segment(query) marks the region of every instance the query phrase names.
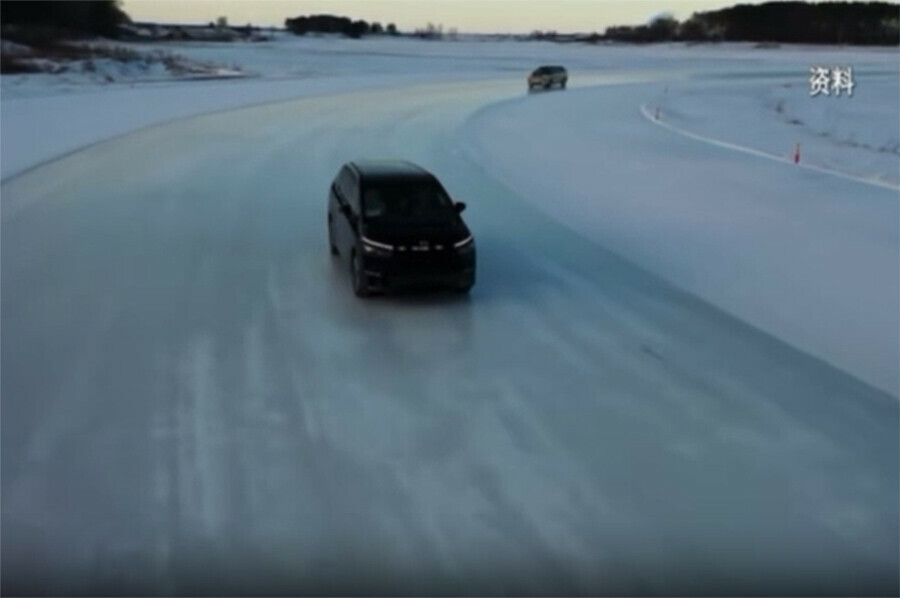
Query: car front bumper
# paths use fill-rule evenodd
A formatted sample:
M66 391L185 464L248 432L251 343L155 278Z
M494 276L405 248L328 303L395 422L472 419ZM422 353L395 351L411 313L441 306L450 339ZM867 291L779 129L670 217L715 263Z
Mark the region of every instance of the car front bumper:
M362 264L368 289L378 291L391 291L416 288L454 288L461 289L471 287L475 282L476 270L475 249L461 256L450 250L427 256L408 255L387 257L366 256Z

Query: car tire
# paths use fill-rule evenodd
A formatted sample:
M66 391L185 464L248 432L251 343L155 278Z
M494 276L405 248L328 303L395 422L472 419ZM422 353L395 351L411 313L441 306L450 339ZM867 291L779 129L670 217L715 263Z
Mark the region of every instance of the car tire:
M370 292L367 286L364 282L364 276L361 263L356 252L354 250L351 255L351 281L354 293L358 298L366 298L370 296Z

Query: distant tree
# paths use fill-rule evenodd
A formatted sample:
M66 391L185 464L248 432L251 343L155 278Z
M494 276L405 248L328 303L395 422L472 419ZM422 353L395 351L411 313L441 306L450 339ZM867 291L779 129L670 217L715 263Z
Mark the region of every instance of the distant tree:
M398 35L398 31L396 25L393 23L389 23L386 28L387 35L396 36Z
M312 15L285 19L285 28L297 35L302 35L313 32L318 33L340 33L352 38L358 38L370 32L370 25L364 20L353 21L349 18L330 15Z
M829 44L900 45L900 6L885 2L824 2L776 1L759 4L741 4L720 10L694 13L686 22L679 24L670 17L655 20L644 26L616 26L606 29L606 38L615 40L634 42L650 42L677 39L687 41L738 41Z
M697 13L692 17L703 24L709 37L732 41L742 41L829 44L900 45L900 28L892 28L889 23L900 16L900 10L897 5L884 2L828 2L816 3L779 1L755 5L739 5L715 11Z
M678 28L676 35L679 40L686 41L703 41L709 38L709 36L705 26L701 20L692 16L691 18L681 24Z
M370 33L376 35L384 34L384 30L380 22L373 22L370 27Z
M226 16L219 16L216 21L217 27L221 28L225 28L228 27L228 21Z
M678 28L679 23L673 16L666 14L654 18L649 24L648 29L649 41L670 41L674 39Z
M539 40L553 41L557 40L558 36L557 32L552 30L548 31L534 30L529 36L530 39Z
M416 37L423 39L433 39L436 34L436 28L434 24L429 22L424 28L418 28L414 30L413 35Z
M113 0L46 0L39 2L30 2L14 1L0 2L0 22L4 25L18 25L51 27L81 33L115 37L118 33L119 26L130 22L128 15L122 10L120 2Z
M344 32L348 37L352 38L357 39L361 37L369 32L369 26L367 22L363 20L359 20L352 22L348 30Z
M632 42L635 41L635 27L629 26L609 26L605 32L605 38L612 39L618 41Z
M298 17L296 18L286 18L284 24L286 29L297 35L302 35L308 32L308 26L306 25L307 17Z

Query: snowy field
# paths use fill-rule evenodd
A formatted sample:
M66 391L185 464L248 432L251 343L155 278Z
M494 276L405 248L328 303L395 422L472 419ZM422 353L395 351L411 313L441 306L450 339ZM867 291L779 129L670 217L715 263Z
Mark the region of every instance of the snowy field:
M898 591L900 218L900 78L897 49L591 46L468 40L455 42L287 37L253 44L164 44L165 50L246 75L218 82L20 75L0 77L0 240L2 244L2 501L4 593L263 593L430 594L896 595ZM347 272L327 254L323 195L340 164L367 155L410 158L437 173L455 199L462 200L479 248L479 280L469 299L415 296L358 301L350 291ZM857 86L853 98L809 98L807 80L810 66L853 65ZM524 76L539 63L564 64L570 71L570 90L527 94ZM796 142L803 148L800 166L789 161Z
M224 81L180 81L154 68L148 73L138 68L113 68L114 82L103 81L96 73L7 75L0 80L6 144L14 141L16 149L3 151L2 170L3 179L48 159L141 127L206 112L303 96L427 81L439 82L504 77L520 80L538 63L564 63L573 75L573 85L589 83L593 75L619 76L626 80L654 78L674 81L693 76L732 76L739 71L789 75L789 83L801 96L809 64L851 64L864 72L888 73L886 85L897 84L896 52L889 49L827 49L799 46L781 50L755 49L751 45L729 44L715 47L674 45L638 46L592 46L529 42L470 40L442 43L405 39L373 39L351 40L338 37L302 38L281 33L272 41L253 43L177 43L127 44L128 49L148 54L165 53L230 70ZM877 123L866 105L856 102L854 114ZM896 119L888 93L877 109ZM889 173L896 171L896 150L894 164L878 164ZM244 75L244 80L230 80L237 71ZM816 133L828 133L827 124L815 129ZM787 152L782 144L773 144L777 152ZM793 144L795 135L788 134L785 143ZM891 141L878 138L879 148ZM775 97L778 90L763 90ZM887 125L881 131L896 131Z
M807 82L786 77L731 81L689 81L630 88L614 94L607 88L587 89L487 107L470 119L461 132L462 144L471 148L488 170L544 211L605 246L750 323L897 396L900 317L898 283L898 199L900 192L900 121L898 77L879 74L870 79L859 73L854 98L809 98ZM801 161L817 170L796 167L789 162L796 142L801 144ZM636 128L633 116L642 105L650 108L646 126ZM658 106L661 122L676 129L652 126ZM806 125L791 125L786 119L802 120ZM531 123L541 123L539 137ZM678 131L692 135L679 140Z

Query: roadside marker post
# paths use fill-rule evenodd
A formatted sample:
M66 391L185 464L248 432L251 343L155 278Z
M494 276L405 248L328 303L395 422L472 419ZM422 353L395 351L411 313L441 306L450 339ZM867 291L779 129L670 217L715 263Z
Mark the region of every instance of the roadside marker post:
M799 164L800 160L800 144L798 141L795 145L793 155L793 161L795 164Z

